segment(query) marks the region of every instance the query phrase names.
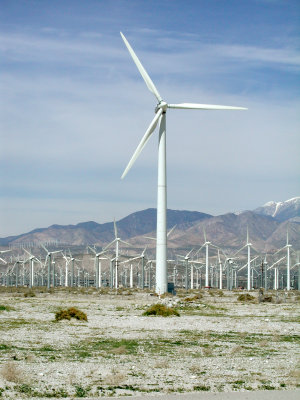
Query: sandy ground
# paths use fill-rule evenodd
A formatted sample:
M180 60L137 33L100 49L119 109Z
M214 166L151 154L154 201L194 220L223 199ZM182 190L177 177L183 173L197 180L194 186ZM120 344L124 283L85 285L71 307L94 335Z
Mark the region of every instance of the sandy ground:
M300 341L299 322L300 299L299 292L272 294L274 303L242 302L237 300L238 292L198 291L187 294L183 292L170 298L160 299L145 292L133 292L123 291L109 293L92 290L57 290L50 293L34 289L35 297L24 297L24 291L10 292L0 291L0 327L1 331L0 348L0 392L3 398L90 398L118 396L140 396L164 399L164 395L188 400L205 398L224 399L243 393L242 399L294 399L300 382L299 345ZM150 305L159 302L176 307L181 317L148 317L141 315ZM54 322L55 311L74 306L87 313L88 322L74 320ZM191 299L200 292L201 298ZM266 397L252 397L261 393ZM252 296L258 297L258 293L253 291ZM274 397L269 397L275 389Z

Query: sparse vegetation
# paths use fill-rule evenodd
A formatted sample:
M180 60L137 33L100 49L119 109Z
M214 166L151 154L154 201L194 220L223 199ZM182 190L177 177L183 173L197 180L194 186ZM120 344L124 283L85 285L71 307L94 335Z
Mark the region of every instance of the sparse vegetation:
M179 319L156 319L142 318L142 313L152 305L157 306L158 299L147 291L133 290L129 297L124 289L121 297L116 290L105 287L97 292L94 288L85 288L85 292L81 294L78 288L54 288L52 293L34 288L37 298L24 300L23 295L29 289L22 287L11 292L3 290L0 303L14 308L14 312L7 312L0 306L0 328L2 335L0 346L0 356L2 383L0 398L29 398L45 398L121 396L148 393L176 393L208 391L284 390L296 389L299 384L299 366L297 362L297 353L300 339L295 326L299 320L299 305L294 300L296 295L287 294L287 302L258 305L258 301L242 302L236 301L238 294L224 290L224 296L213 289L215 296L211 297L206 289L198 296L199 290L182 291L183 297L174 296L160 302L160 306L173 304L183 317ZM61 303L63 311L74 308L86 311L92 320L89 324L69 323L53 324L54 315ZM4 378L3 372L11 362L13 366L10 380ZM267 368L262 369L261 364L267 362ZM251 293L257 299L257 291ZM74 318L72 312L67 321ZM282 368L277 370L278 360ZM272 295L275 300L275 293L268 291Z
M71 320L71 318L74 318L81 321L87 321L87 316L86 314L75 307L71 307L69 308L60 310L55 313L55 320L58 321L66 319L67 320Z
M158 303L159 304L155 304L148 308L143 314L145 316L161 316L165 317L172 316L180 316L179 312L174 308L163 305Z

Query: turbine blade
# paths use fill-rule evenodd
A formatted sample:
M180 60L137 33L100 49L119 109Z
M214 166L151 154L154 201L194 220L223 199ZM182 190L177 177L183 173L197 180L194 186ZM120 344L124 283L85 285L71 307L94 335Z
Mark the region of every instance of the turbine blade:
M120 240L120 242L130 246L132 246L132 244L130 244L130 243L123 240Z
M156 238L145 236L143 237L151 240L156 240Z
M216 105L203 104L191 103L181 103L179 104L168 104L168 108L181 109L193 109L212 110L247 110L247 108L241 107L230 106Z
M96 252L92 247L88 246L89 249L95 254L96 254Z
M124 35L120 32L122 38L133 60L136 65L146 84L148 88L156 97L159 103L162 99L159 93L151 79L138 58L130 45Z
M203 231L205 243L207 242L206 232L204 227L203 226Z
M171 236L170 235L176 227L178 225L174 225L169 231L167 234L167 237Z
M110 247L115 241L115 238L113 241L108 244L108 245L103 248L104 251Z
M162 113L162 109L159 109L156 114L154 118L148 128L140 143L139 144L134 153L123 173L121 177L121 179L123 179L131 168L134 163L146 144L155 128L158 122L158 120Z
M116 222L114 217L114 230L115 238L116 240L118 236Z
M191 249L187 254L185 257L188 258L186 257L190 257L189 256L192 252L194 249Z
M48 255L49 252L43 244L41 244L41 246L47 253Z

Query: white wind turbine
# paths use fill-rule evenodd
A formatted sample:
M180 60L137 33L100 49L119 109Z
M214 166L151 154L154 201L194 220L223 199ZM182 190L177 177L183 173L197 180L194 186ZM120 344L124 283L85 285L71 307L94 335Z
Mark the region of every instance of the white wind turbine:
M36 261L40 263L43 266L42 262L39 259L24 248L23 249L29 256L29 258L23 262L25 262L25 263L29 261L30 262L29 267L29 286L31 289L34 285L34 261Z
M247 241L245 245L234 254L234 256L236 255L242 250L247 247L247 286L247 290L250 291L251 289L251 262L254 260L251 260L251 247L256 251L252 244L249 240L249 236L248 225L247 228ZM244 268L245 266L241 267Z
M133 266L132 262L136 260L140 260L142 261L141 268L141 280L140 285L142 289L144 289L145 279L144 275L145 273L145 252L147 248L147 246L146 246L140 255L136 256L133 257L120 263L121 264L125 264L130 263L130 288L134 287L133 286Z
M194 249L192 249L184 256L180 255L176 255L184 260L185 265L185 290L188 290L188 266L190 258L190 255ZM191 289L193 289L193 265L191 265Z
M115 287L117 290L118 286L118 273L119 253L119 243L123 243L127 245L131 246L131 244L125 241L118 237L117 225L116 224L115 219L114 222L114 229L115 239L106 246L103 250L104 253L111 245L115 243L116 244L115 257L115 258L110 261L113 261L114 259L115 263ZM112 275L111 277L111 281L113 279Z
M166 103L162 98L151 79L123 34L121 32L121 36L130 54L145 82L148 88L154 95L157 99L158 103L155 109L155 115L146 132L134 153L123 173L122 178L126 175L143 149L159 122L159 135L158 158L158 182L157 205L157 231L156 254L156 290L158 294L164 294L167 290L167 224L166 220L167 206L166 173L166 113L168 108L175 109L189 109L212 110L245 110L245 108L237 107L189 103L173 104Z
M102 285L102 273L101 264L100 260L106 260L109 258L105 257L100 257L101 255L105 253L105 251L97 252L96 249L93 248L89 246L88 247L95 255L94 263L95 267L95 285L98 290Z
M205 260L206 258L205 269L205 287L209 287L209 246L218 249L218 247L214 245L209 241L207 240L205 228L203 228L204 239L204 243L196 253L196 255L200 253L203 247L205 247L206 251L206 255Z
M48 264L47 283L47 288L49 289L51 285L51 267L52 269L52 278L53 288L55 285L55 278L54 273L55 275L55 269L52 265L53 259L53 254L62 252L62 250L53 251L49 251L42 243L41 246L47 253L45 261L45 265L47 264L47 260L48 260Z
M286 257L287 261L287 290L289 291L291 287L290 284L290 249L292 246L293 245L289 244L288 231L287 229L287 234L286 245L275 253L276 254L277 254L282 251L282 250L287 249L287 253Z

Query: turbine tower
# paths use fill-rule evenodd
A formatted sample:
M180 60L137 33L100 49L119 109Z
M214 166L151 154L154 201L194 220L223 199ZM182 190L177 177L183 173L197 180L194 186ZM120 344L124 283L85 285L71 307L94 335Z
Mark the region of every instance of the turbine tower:
M123 173L122 180L130 169L143 149L159 122L158 166L158 181L157 204L157 221L156 264L156 293L161 294L167 292L167 223L166 219L167 209L167 194L166 171L166 113L168 108L175 109L189 109L212 110L244 110L246 108L238 107L189 103L173 104L169 104L163 100L157 89L127 40L124 35L120 32L122 38L132 58L144 80L149 90L153 93L157 100L157 105L155 109L155 115L147 130L135 151Z

